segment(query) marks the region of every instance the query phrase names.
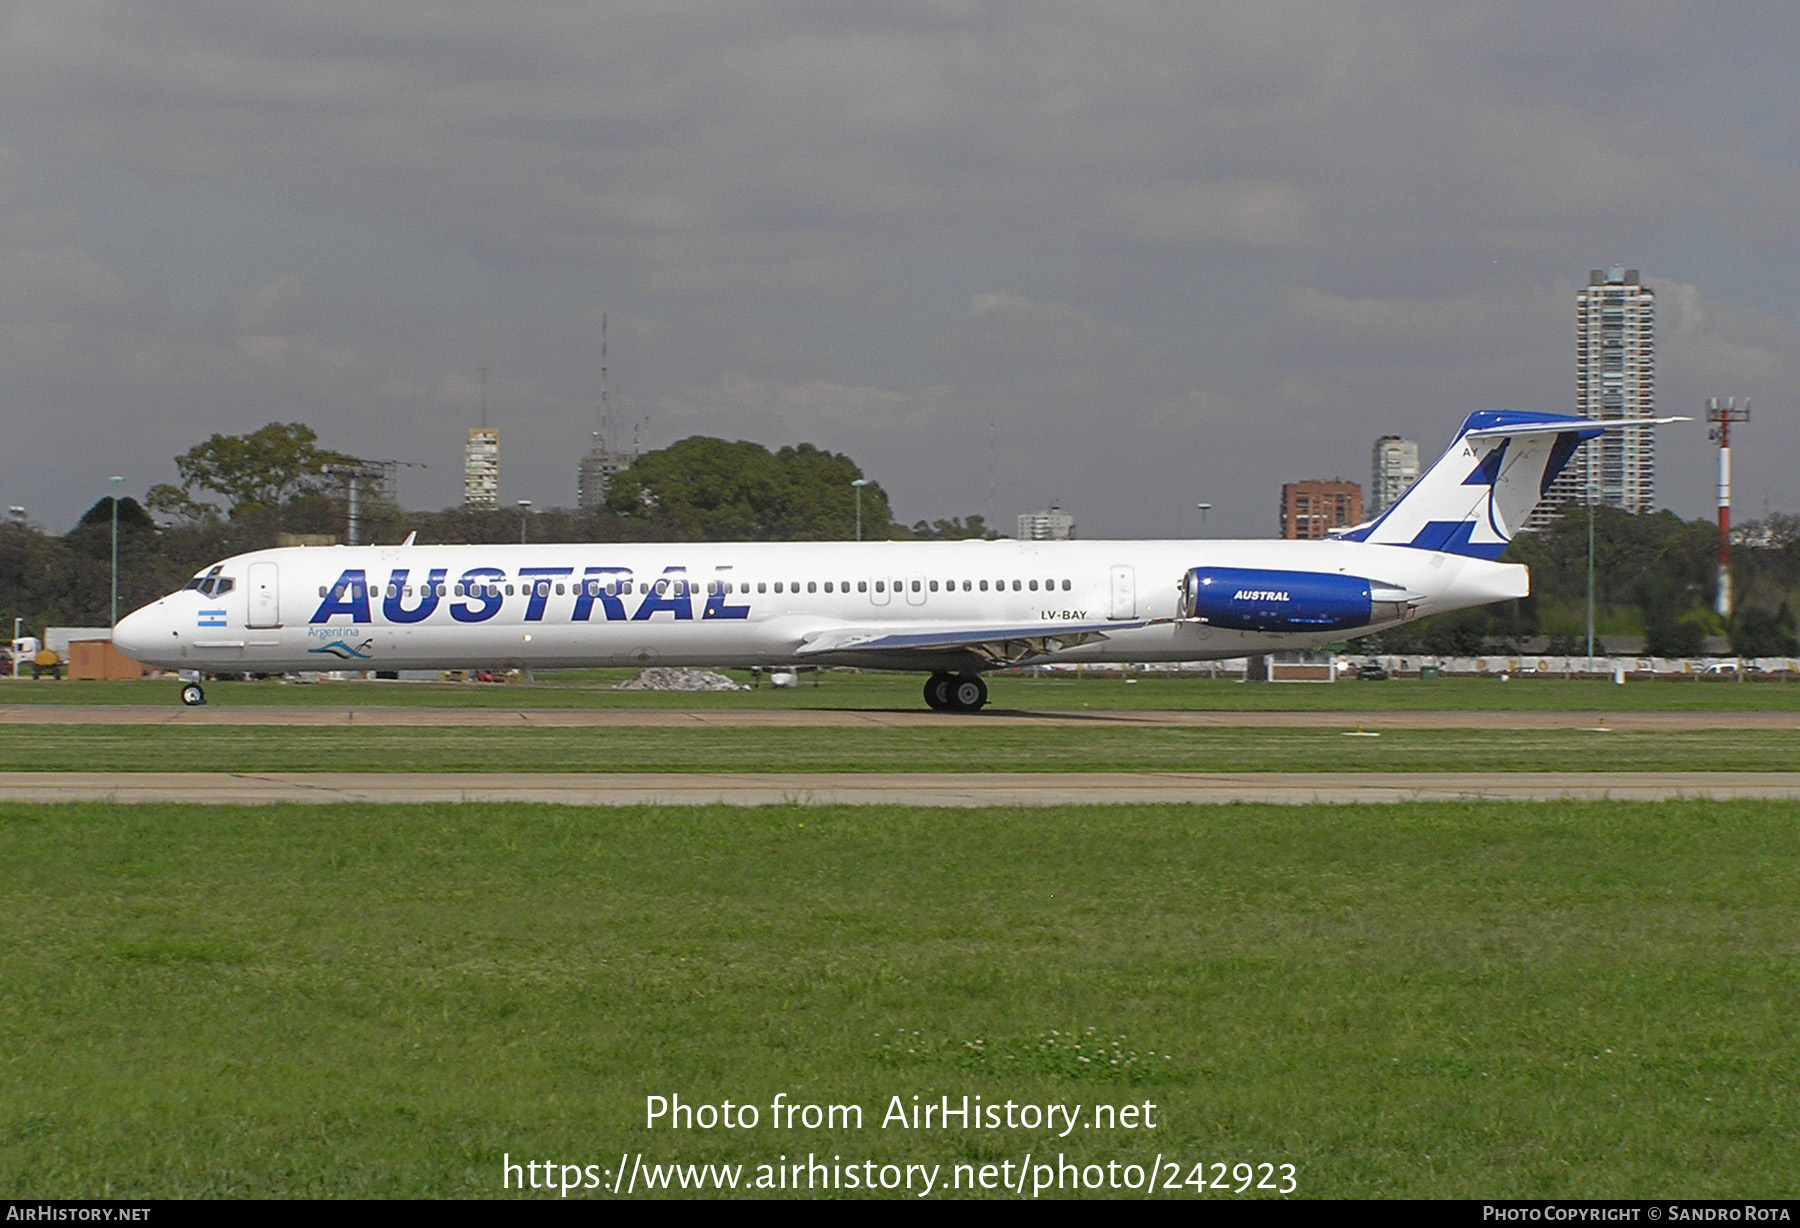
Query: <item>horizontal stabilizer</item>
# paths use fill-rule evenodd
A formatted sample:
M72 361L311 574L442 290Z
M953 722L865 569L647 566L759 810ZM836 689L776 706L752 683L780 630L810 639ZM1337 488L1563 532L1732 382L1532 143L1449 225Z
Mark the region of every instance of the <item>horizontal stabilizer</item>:
M1559 418L1555 421L1492 427L1469 430L1461 437L1475 439L1513 437L1523 437L1533 435L1554 435L1567 432L1577 423L1586 428L1583 433L1596 434L1608 430L1692 421L1691 416L1673 416L1664 418L1610 420Z

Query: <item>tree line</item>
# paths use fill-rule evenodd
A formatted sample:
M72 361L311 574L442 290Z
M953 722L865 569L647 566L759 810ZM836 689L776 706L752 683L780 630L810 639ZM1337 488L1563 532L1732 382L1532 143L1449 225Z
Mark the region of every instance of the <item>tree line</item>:
M803 444L772 451L754 443L696 436L644 454L615 478L602 508L589 509L408 511L365 492L361 509L363 541L397 542L413 531L427 543L575 542L846 540L855 537L860 488L862 536L869 540L997 538L979 515L898 524L881 484L868 480L850 457ZM150 488L142 505L130 497L119 501L119 609L122 614L177 588L199 569L221 558L302 538L342 540L347 512L342 471L357 459L322 447L306 425L274 423L243 436L215 435L175 459L180 482ZM1740 656L1795 654L1795 611L1800 602L1800 518L1779 513L1741 527L1732 567L1735 614L1727 621L1715 615L1717 530L1710 520L1685 521L1667 511L1644 515L1597 507L1594 518L1595 610L1599 637L1642 636L1649 655L1699 656L1708 637L1725 637ZM1587 517L1574 508L1543 532L1518 535L1503 558L1531 566L1533 595L1523 600L1438 616L1354 642L1362 650L1447 655L1516 651L1524 640L1547 638L1552 654L1585 652ZM111 498L93 504L71 531L58 537L21 523L0 526L0 618L21 617L33 631L49 625L105 625L110 617Z
M1708 637L1724 637L1735 656L1785 656L1797 653L1795 609L1800 602L1800 517L1778 513L1738 527L1731 568L1733 614L1728 620L1716 615L1718 530L1711 519L1684 520L1668 510L1641 515L1601 506L1594 509L1593 560L1596 652L1604 652L1607 638L1642 637L1645 655L1673 657L1702 656ZM1408 654L1457 655L1519 652L1523 640L1543 638L1551 655L1580 655L1586 651L1588 525L1585 507L1572 507L1543 531L1517 535L1501 559L1530 566L1533 593L1522 600L1441 615L1353 642L1358 649Z
M865 474L850 457L803 444L772 451L754 443L694 436L640 456L615 479L603 507L589 509L409 511L364 488L359 503L362 542L397 542L416 531L420 542L450 544L585 542L849 540L858 532L857 486ZM142 503L129 496L118 500L120 616L173 590L206 565L231 555L300 540L343 540L347 522L346 470L362 465L357 457L320 447L314 430L300 423L274 423L242 436L215 435L175 458L179 482L150 487ZM32 632L53 625L107 625L110 618L111 497L96 502L69 533L58 536L26 524L0 524L0 616L9 632L15 616ZM861 535L869 541L995 537L978 515L902 524L894 521L887 494L878 481L861 486Z

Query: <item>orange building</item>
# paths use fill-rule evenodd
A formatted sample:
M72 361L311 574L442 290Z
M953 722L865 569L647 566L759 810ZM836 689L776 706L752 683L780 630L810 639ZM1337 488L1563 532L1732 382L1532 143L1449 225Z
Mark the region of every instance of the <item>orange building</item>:
M1353 527L1363 520L1363 491L1359 483L1338 479L1305 481L1283 484L1281 496L1281 536L1285 539L1320 539L1328 537L1332 529Z

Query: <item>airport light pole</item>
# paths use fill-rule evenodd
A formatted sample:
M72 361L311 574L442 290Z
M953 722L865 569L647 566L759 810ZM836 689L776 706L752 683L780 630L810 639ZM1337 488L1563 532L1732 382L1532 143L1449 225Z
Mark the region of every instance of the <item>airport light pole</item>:
M869 480L860 478L852 481L851 484L855 491L856 511L856 539L859 543L862 539L862 488L869 484Z
M1198 502L1196 507L1200 514L1201 525L1200 526L1200 535L1203 539L1206 531L1206 515L1213 505L1209 502Z
M527 544L527 537L528 515L533 502L522 499L517 501L521 514L521 545Z
M1590 476L1587 493L1587 576L1586 621L1587 672L1591 673L1593 669L1594 646L1594 487L1591 476L1591 461L1590 457Z
M123 480L122 475L113 475L110 480L113 484L111 506L111 625L116 629L117 621L118 591L118 514L119 490Z

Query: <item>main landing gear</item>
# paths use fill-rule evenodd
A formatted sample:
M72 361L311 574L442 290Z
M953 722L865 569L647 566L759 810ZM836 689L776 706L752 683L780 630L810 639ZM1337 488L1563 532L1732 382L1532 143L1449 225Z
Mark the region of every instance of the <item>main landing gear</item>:
M939 672L931 675L925 684L924 695L927 705L935 711L975 712L985 706L988 700L988 687L978 674L956 674Z
M205 704L205 697L202 687L197 683L188 683L181 688L180 695L181 702L186 706L200 706Z

